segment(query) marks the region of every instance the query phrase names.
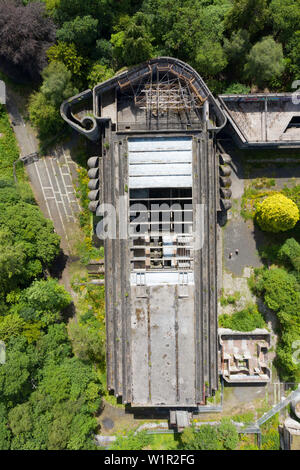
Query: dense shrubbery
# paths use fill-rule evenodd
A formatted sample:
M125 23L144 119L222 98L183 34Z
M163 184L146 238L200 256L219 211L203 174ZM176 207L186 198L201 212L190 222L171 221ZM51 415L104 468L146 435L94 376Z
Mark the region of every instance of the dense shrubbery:
M0 204L0 293L4 294L20 285L26 286L32 279L42 274L44 267L48 266L59 252L59 237L54 232L52 222L43 217L38 207L21 201L13 205Z
M44 218L27 187L23 171L18 169L18 185L14 184L12 167L18 155L18 149L4 109L2 107L0 117L0 130L5 136L5 140L0 141L0 169L1 173L0 186L0 340L6 343L6 363L0 366L0 449L72 449L93 448L92 434L98 425L94 416L101 403L101 384L89 358L104 360L103 349L103 342L97 342L98 347L95 351L95 335L89 335L89 342L85 347L89 353L78 357L74 357L64 321L71 303L71 297L57 280L44 277L59 252L60 239L54 232L52 222ZM98 321L90 311L90 318L83 320L85 327L95 331L100 326Z
M279 252L279 261L288 258L291 268L291 272L283 268L262 269L256 270L256 279L255 288L258 294L262 296L267 306L276 313L280 326L279 339L276 354L276 361L280 374L282 380L289 381L299 382L300 378L300 366L293 359L293 353L295 353L296 342L300 340L300 285L298 275L298 269L295 273L293 270L298 261L299 244L295 245L298 242L288 240Z
M237 331L251 331L257 328L264 328L266 325L262 315L257 309L256 305L250 305L241 311L233 313L232 315L225 314L219 315L219 326Z
M30 205L16 200L18 192L11 182L5 189L9 188L8 194L0 192L0 307L0 339L6 343L6 363L0 367L0 449L73 449L92 448L92 433L98 425L94 416L101 403L99 380L92 365L85 360L91 358L87 354L80 359L74 357L63 319L66 308L71 304L71 297L55 279L41 279L44 269L51 264L59 249L59 238L53 231L52 223L43 217L37 206Z
M294 268L297 274L300 272L300 246L298 242L293 238L291 238L286 240L286 241L279 250L278 255L281 260L289 262L290 266Z
M218 426L213 426L206 423L198 428L194 427L186 428L183 433L181 438L183 446L183 449L192 450L233 450L237 448L239 437L235 425L231 423L229 419L223 418L221 422Z
M293 201L282 194L276 193L267 197L258 205L255 216L256 221L262 230L276 233L293 229L299 219L299 210L297 206Z

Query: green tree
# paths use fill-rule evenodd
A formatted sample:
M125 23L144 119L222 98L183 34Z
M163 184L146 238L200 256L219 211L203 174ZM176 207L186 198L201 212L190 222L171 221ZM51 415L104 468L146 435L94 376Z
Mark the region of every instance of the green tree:
M78 54L76 47L74 43L68 43L60 41L58 43L50 47L47 51L47 56L50 62L59 62L63 63L72 74L73 78L76 77L81 77L82 74L85 73L84 67L87 65L87 61L83 57Z
M251 47L250 36L247 30L243 29L239 29L238 31L234 31L231 35L230 39L224 38L224 51L226 55L230 68L230 78L234 77L241 78L243 70L245 59Z
M247 79L261 87L269 83L273 79L281 76L285 68L285 62L284 62L282 45L280 43L276 43L272 37L269 36L264 38L253 46L248 54L244 69L244 73Z
M0 340L7 342L9 339L15 336L19 336L23 331L25 327L25 322L19 315L15 314L9 314L3 317L0 316Z
M63 41L69 43L74 43L79 48L87 48L91 46L95 42L98 35L98 20L89 15L87 15L82 17L78 16L73 20L69 21L63 23L62 27L57 31L56 36L58 41Z
M7 411L5 405L2 403L0 403L0 450L9 450L10 446L11 433L8 427Z
M268 23L269 13L267 0L233 0L232 7L228 12L225 18L225 27L230 31L236 31L241 28L249 31L250 35L254 35L258 32L263 30Z
M59 62L52 62L42 71L43 82L40 91L46 98L49 103L58 108L62 102L62 101L79 92L72 84L71 79L71 73L63 63Z
M27 341L23 338L18 338L14 342L10 341L7 345L6 350L6 362L0 368L0 402L5 403L16 403L20 400L26 400L32 390L32 386L29 382L29 378L34 366L34 361L32 356L27 349Z
M238 433L234 424L232 424L230 420L225 418L221 420L221 422L218 426L207 424L202 425L197 428L194 426L186 428L183 432L181 438L183 446L183 449L192 450L232 450L236 449L238 442Z
M287 43L297 30L299 30L300 18L300 5L299 0L272 0L269 6L269 10L273 24L274 33L278 36L279 34L279 38L282 43Z
M86 325L79 324L74 321L70 321L69 326L69 333L72 344L73 351L76 356L80 359L86 361L95 361L102 364L105 360L105 339L103 336L100 323L96 320L96 325Z
M91 365L86 364L74 357L64 359L60 364L48 363L44 368L42 372L42 379L40 383L40 390L42 394L48 394L55 403L59 403L69 399L74 402L80 399L81 405L85 404L86 411L95 412L98 408L101 402L100 393L100 386L97 375Z
M0 260L0 286L5 291L14 289L17 284L26 285L32 278L37 276L42 273L43 267L48 266L59 252L59 239L58 235L54 233L52 221L44 218L38 207L20 201L17 205L11 206L1 205L0 216L0 234L1 232L0 243L2 256ZM13 256L13 251L14 247L19 257L19 265L16 267L16 260ZM10 251L8 246L13 247Z
M55 136L61 133L64 125L59 112L59 109L48 101L46 97L40 92L36 92L31 95L29 102L28 109L30 120L33 126L38 130L41 140L47 139L47 138Z
M201 74L206 78L210 78L221 71L226 67L227 61L222 45L224 29L224 16L231 6L231 2L226 0L223 2L210 2L206 4L200 0L189 0L185 1L179 0L145 0L143 8L148 18L148 28L153 38L152 43L155 49L156 55L168 55L176 57L191 64Z
M192 450L222 450L222 445L218 438L218 434L215 426L205 424L198 427L198 429L194 426L186 428L183 432L181 438L183 446L183 449Z
M117 66L132 65L138 64L148 59L153 55L152 38L147 28L145 21L145 16L138 12L132 19L128 19L125 29L116 33L111 35L111 43L113 47L112 51L113 57L116 60Z
M56 2L56 0L47 0L47 3L55 1L54 9L52 6L53 17L58 24L62 25L66 22L70 21L78 17L82 17L91 15L95 18L102 19L102 22L106 22L106 19L110 18L112 14L112 9L108 8L107 2L104 0L91 0L87 1L77 0L60 0Z
M33 424L30 404L27 402L22 404L17 405L15 408L11 409L8 415L9 425L12 431L15 435L31 431Z
M290 264L296 271L298 274L300 271L300 244L293 238L289 238L291 239L287 239L280 249L278 253L278 255L281 260L288 261Z
M291 76L291 81L299 79L300 73L300 30L297 30L291 37L289 41L286 45L287 55L287 69Z
M70 295L58 281L54 279L49 279L45 280L37 280L32 283L31 286L21 292L19 304L18 302L14 307L14 311L17 311L19 315L27 321L40 321L44 326L56 322L65 308L70 304L72 299Z
M195 60L197 68L200 74L206 76L215 75L223 70L227 66L227 61L225 53L220 43L211 41L204 41L201 45L196 55L196 59Z
M267 197L259 205L255 214L255 219L262 230L276 233L292 229L296 224L299 219L299 211L297 205L293 201L282 194L278 193Z
M111 63L112 59L112 47L113 49L111 42L107 40L102 38L97 40L95 46L91 52L91 54L92 58L100 63L109 67Z
M256 305L251 305L246 308L238 312L236 312L230 315L226 314L219 315L219 325L225 328L229 328L236 331L251 331L257 328L265 328L266 326L265 322L262 315L257 309Z
M95 63L91 69L87 77L89 88L93 88L96 85L114 76L114 71L110 68L106 66L99 63Z
M232 83L232 84L228 86L224 92L224 93L229 94L249 94L250 92L250 87L239 83Z
M57 364L63 361L67 357L71 356L72 349L68 337L66 325L62 323L58 324L49 325L48 329L46 334L42 335L39 339L37 345L39 360L42 364L48 361L50 361Z
M300 376L300 368L296 361L293 360L293 344L300 339L300 287L296 277L282 268L275 268L271 269L263 269L258 272L256 278L256 291L262 295L267 306L276 313L280 324L280 331L279 340L277 344L275 362L278 367L281 379L287 381L299 382Z

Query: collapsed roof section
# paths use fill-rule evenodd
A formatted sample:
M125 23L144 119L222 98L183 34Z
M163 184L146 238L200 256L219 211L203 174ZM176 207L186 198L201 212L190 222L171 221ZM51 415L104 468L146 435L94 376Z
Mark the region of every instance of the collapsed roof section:
M188 65L177 59L166 57L161 57L152 59L136 67L131 68L100 84L95 86L93 91L87 90L71 98L63 103L61 107L61 114L65 121L76 130L91 140L97 141L99 134L99 124L110 119L116 131L163 130L194 129L199 128L203 113L206 115L207 128L216 131L223 127L226 122L225 115L200 76Z

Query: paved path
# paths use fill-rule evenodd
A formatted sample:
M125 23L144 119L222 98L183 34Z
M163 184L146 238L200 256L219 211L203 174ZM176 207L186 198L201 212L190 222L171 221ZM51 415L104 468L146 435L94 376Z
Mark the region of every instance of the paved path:
M227 224L223 229L223 240L224 266L226 270L231 272L236 276L242 276L245 267L261 267L263 264L258 254L257 249L263 235L256 230L252 220L245 221L240 214L241 206L241 198L244 192L244 177L242 165L237 154L231 146L228 151L232 159L231 165L232 195L232 210L228 211L228 220ZM235 249L239 249L239 255L235 254ZM231 258L229 256L231 252L233 254Z
M29 124L25 122L23 118L19 112L16 102L17 99L12 91L7 86L7 99L6 106L14 131L15 135L17 139L20 151L20 158L31 153L37 152L38 148L38 142L34 132Z
M76 237L78 230L77 215L80 209L75 193L73 182L77 179L76 163L71 160L69 149L60 146L50 155L29 163L25 166L36 199L45 216L53 221L55 230L61 236L61 246L66 255L71 253L71 243ZM38 142L34 132L29 123L25 122L18 110L17 103L17 98L12 91L7 88L7 108L14 130L20 150L20 158L32 153L38 152Z
M76 165L72 160L68 151L61 147L54 156L44 157L25 166L36 198L45 216L49 218L53 221L56 232L61 236L61 245L64 251L69 254L72 240L77 231L76 221L80 208L76 197L72 180L76 177Z

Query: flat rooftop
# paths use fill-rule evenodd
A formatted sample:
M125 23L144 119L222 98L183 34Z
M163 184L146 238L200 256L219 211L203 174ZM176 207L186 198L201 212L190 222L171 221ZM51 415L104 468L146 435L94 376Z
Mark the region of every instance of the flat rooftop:
M258 144L263 144L292 145L300 144L300 97L292 93L283 93L273 94L228 95L220 95L219 99L223 106L223 110L227 116L228 120L239 138L241 143L245 145Z

